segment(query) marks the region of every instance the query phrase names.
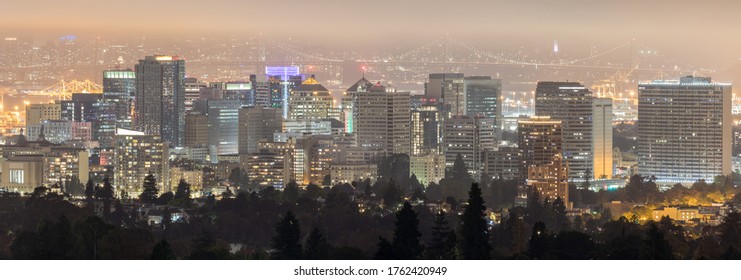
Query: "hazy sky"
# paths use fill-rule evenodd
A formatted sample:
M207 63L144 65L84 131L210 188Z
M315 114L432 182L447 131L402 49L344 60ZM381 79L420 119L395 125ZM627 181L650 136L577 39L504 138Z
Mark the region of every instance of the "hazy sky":
M548 42L558 39L566 47L570 44L618 42L632 38L683 54L708 52L708 59L728 60L741 58L741 1L632 0L612 1L586 0L516 0L506 1L484 0L459 1L411 0L384 0L362 1L347 0L281 1L247 0L128 0L124 1L88 0L1 0L0 5L0 33L27 34L34 36L54 36L66 34L112 36L120 35L133 36L167 33L206 35L211 34L251 35L262 33L268 36L309 39L328 44L365 45L369 44L392 45L396 43L407 44L447 33L483 45L503 44L520 45Z

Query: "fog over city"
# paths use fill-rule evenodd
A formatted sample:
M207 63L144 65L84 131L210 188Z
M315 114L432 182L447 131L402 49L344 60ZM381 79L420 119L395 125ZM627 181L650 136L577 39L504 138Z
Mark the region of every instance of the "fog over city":
M4 1L0 6L0 31L3 35L22 34L39 40L72 34L82 37L99 36L109 37L172 36L254 36L260 34L277 39L290 37L305 40L318 45L366 50L381 47L414 46L419 42L447 34L469 41L477 46L489 48L522 47L548 50L554 39L558 40L564 52L587 54L590 46L608 47L633 38L672 55L685 57L688 62L721 68L727 67L740 57L741 41L737 33L739 26L737 18L741 3L734 1L614 1L540 1L536 0L514 1L467 1L445 2L380 0L376 1L235 1L215 0L205 5L200 1L94 1L80 0L66 1L40 0L36 1Z

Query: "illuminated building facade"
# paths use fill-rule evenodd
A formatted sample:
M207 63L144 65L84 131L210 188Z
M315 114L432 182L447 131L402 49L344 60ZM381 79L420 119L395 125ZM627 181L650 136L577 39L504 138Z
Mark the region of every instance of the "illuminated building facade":
M26 107L26 126L39 124L43 121L50 120L61 120L61 104L56 103L54 104L31 104Z
M155 56L148 56L137 64L135 68L136 74L136 94L134 116L134 128L149 135L158 135L166 142L173 146L180 146L184 143L185 109L185 92L184 88L185 70L185 61L176 57L159 55Z
M684 183L689 184L701 179L710 182L717 175L726 175L731 173L731 140L732 142L731 84L712 82L710 77L696 77L688 76L672 81L656 81L638 84L638 172L643 175L656 176L658 182L662 184Z
M499 131L500 125L499 125L501 113L501 109L502 83L500 79L493 79L489 76L472 76L464 78L465 94L466 109L465 111L467 115L478 115L487 117L494 120L496 125L495 131Z
M592 126L593 136L593 164L592 173L594 179L611 179L613 175L613 148L612 141L613 137L612 122L612 98L595 98L593 101Z
M174 167L170 169L170 183L171 181L170 190L176 191L181 179L185 180L190 185L191 195L193 198L197 198L203 196L203 178L204 172L201 170L190 170L186 168L180 167Z
M464 162L469 172L475 180L478 180L483 165L482 158L482 152L493 149L495 144L495 130L494 120L481 116L477 116L455 115L445 121L444 138L445 158L447 167L452 167L459 153L462 157Z
M368 179L372 185L376 181L378 166L375 164L333 164L331 167L331 184L334 185L345 183L360 182ZM322 182L317 182L318 184Z
M122 129L118 129L115 137L116 141L114 160L114 185L117 192L124 190L134 197L138 196L142 190L144 176L151 172L155 176L160 193L171 191L169 177L169 149L167 143L163 142L159 136L155 135L148 135L143 132Z
M561 153L562 149L562 124L560 120L554 120L546 116L534 116L530 118L518 121L518 146L520 150L520 174L519 181L524 182L528 177L528 168L531 166L539 166L551 164L555 156Z
M41 186L43 182L43 155L37 154L26 154L22 155L16 155L2 161L2 166L1 183L4 190L11 192L17 192L23 194L28 194L33 193L34 188Z
M272 108L282 109L283 118L288 118L288 98L292 89L302 84L303 77L299 72L299 67L295 66L267 66L265 72L268 77L269 95L269 107Z
M315 80L313 76L300 85L291 90L288 100L288 119L301 120L309 120L326 119L332 117L332 112L334 101L329 91Z
M500 178L506 180L515 180L519 178L520 174L520 168L521 160L520 149L515 145L500 145L492 150L484 152L483 157L484 168L483 169L489 177L495 179Z
M464 76L462 73L435 73L433 74L429 74L429 80L425 85L425 93L426 97L440 100L444 107L444 111L447 118L453 115L465 115L466 113L465 89Z
M239 110L241 106L240 102L236 102L233 100L208 100L208 144L216 149L218 155L238 154L239 127Z
M185 116L185 139L184 146L188 147L207 146L209 142L209 116L200 113L192 111Z
M419 107L411 110L411 147L413 155L422 154L432 151L441 154L442 152L442 131L441 126L443 122L442 117L436 105L420 105Z
M541 165L530 165L528 168L527 186L539 192L541 200L548 199L551 203L560 197L567 209L571 209L568 190L568 167L563 164L561 154L557 154L552 158L550 163Z
M572 181L584 181L587 170L593 168L593 155L592 116L593 110L592 101L593 97L592 92L578 82L539 82L536 89L535 98L535 114L539 116L549 116L553 119L562 121L562 151L564 161L568 162L570 172L569 176Z
M258 146L258 141L263 140L269 140L273 139L273 133L281 131L282 121L282 111L274 108L264 108L259 105L254 107L240 108L238 112L238 119L239 129L238 127L239 138L238 151L240 155L247 155L255 153L259 151Z
M133 100L135 96L136 88L136 75L134 71L130 69L125 70L107 70L103 72L103 98L106 102L115 104L115 109L116 127L127 129L132 129L132 120L131 118L133 106ZM115 134L115 129L112 133Z
M384 87L379 83L368 88L364 85L355 88L351 87L348 91L354 93L354 132L357 138L358 146L367 149L380 151L389 154L411 154L410 107L410 92L398 92L393 89Z
M437 183L445 177L445 171L446 167L445 162L445 156L433 151L428 151L427 153L414 155L410 156L410 173L415 175L420 183L426 186L431 182Z

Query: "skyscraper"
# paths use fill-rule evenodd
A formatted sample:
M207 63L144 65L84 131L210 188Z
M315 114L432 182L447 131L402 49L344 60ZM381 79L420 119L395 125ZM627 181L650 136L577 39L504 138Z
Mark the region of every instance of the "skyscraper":
M520 156L521 164L519 169L521 174L519 180L524 183L528 177L528 168L532 166L538 166L552 164L555 156L561 153L562 149L562 122L559 120L554 120L549 117L534 116L529 119L518 120L518 146L520 150Z
M588 169L593 168L592 131L592 93L584 86L576 82L539 82L536 89L535 104L535 115L540 116L549 116L553 119L562 121L563 137L563 161L567 163L569 168L569 179L577 181L583 181Z
M185 112L185 61L177 57L157 55L155 56L148 56L137 64L135 68L136 74L135 125L135 129L150 135L157 135L173 146L181 146L184 140Z
M208 100L208 122L209 131L208 135L209 141L209 146L215 147L218 155L238 154L238 132L239 128L238 124L239 116L238 112L241 106L240 102L233 100Z
M429 81L425 85L425 95L429 98L433 98L438 100L442 100L446 117L453 115L462 115L466 114L465 92L464 75L461 73L436 73L429 75Z
M594 151L592 172L594 179L611 179L613 174L613 148L612 141L613 137L612 128L612 98L595 98L593 101L592 125L593 137L593 151Z
M481 115L495 120L497 124L500 122L501 110L501 92L502 84L500 79L493 79L488 76L473 76L464 78L465 91L466 111L466 115ZM496 129L499 130L500 125L497 125Z
M445 121L444 134L444 151L446 162L446 166L450 167L453 165L458 154L460 153L469 172L476 181L478 179L483 166L482 155L483 152L494 148L495 141L494 136L494 125L493 120L482 116L476 116L456 115Z
M384 87L379 83L368 87L367 81L363 78L346 92L354 94L354 102L353 106L354 114L354 132L357 136L358 146L363 148L382 151L388 154L399 154L403 153L409 155L411 142L410 137L410 92L398 92L393 89Z
M131 112L133 107L133 100L136 90L136 76L134 71L130 69L125 70L108 70L103 72L103 99L107 102L115 104L116 127L130 129L132 126Z
M427 151L432 151L439 154L442 152L442 134L443 130L441 127L443 122L442 117L436 105L422 105L417 108L411 110L412 153L414 155L427 153Z
M656 176L658 182L665 184L682 183L688 184L701 179L711 181L715 175L727 175L731 173L731 135L732 131L731 98L731 84L712 82L710 77L696 77L688 76L672 81L656 81L638 84L638 173L647 176Z
M161 193L167 192L170 185L169 178L168 145L162 141L160 137L155 135L148 135L142 132L123 129L118 129L115 138L116 143L114 161L114 185L117 191L124 190L134 197L141 193L144 177L151 172L155 177L157 181L157 186Z
M331 112L333 108L334 101L329 91L323 86L312 76L300 85L291 90L288 100L288 118L296 120L309 120L326 119L331 117Z
M239 126L238 130L239 136L239 140L238 151L240 155L248 155L258 152L258 141L263 140L272 140L274 132L280 132L282 125L282 110L273 108L264 108L260 105L255 107L248 107L239 109L239 115L238 120Z

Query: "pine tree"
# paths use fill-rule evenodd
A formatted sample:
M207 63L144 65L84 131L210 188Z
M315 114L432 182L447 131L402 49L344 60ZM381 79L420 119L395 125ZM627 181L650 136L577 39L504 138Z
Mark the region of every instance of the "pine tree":
M660 231L656 223L651 223L648 228L647 232L646 237L643 242L643 245L641 249L641 259L660 260L668 260L673 258L673 254L672 249L670 245L666 239L664 233Z
M164 239L163 239L157 243L154 247L151 255L151 259L154 260L175 260L176 258L168 242Z
M292 260L301 259L302 255L302 250L299 242L300 238L300 226L293 213L289 211L276 227L276 233L272 240L272 246L275 251L272 256L273 259L286 260Z
M100 193L101 197L100 198L107 201L113 199L114 195L114 190L109 178L106 176L103 181L103 186Z
M185 200L187 201L191 199L191 185L188 183L183 179L181 179L177 187L176 192L174 195L174 199L180 199Z
M286 202L291 203L295 203L299 196L299 190L297 182L295 180L291 180L285 187L283 190L283 200Z
M470 180L471 178L465 163L463 160L462 155L458 153L455 160L451 170L451 175L452 179L457 180Z
M153 174L150 172L144 179L143 185L142 192L139 197L142 203L154 203L157 201L158 195L157 197L159 191L156 186L156 179Z
M481 190L477 183L473 183L469 192L468 207L467 205L461 218L461 222L459 250L462 258L470 260L479 259L488 259L491 249L489 242L489 236L488 227L485 218L485 209L484 201L481 195Z
M314 226L306 242L305 250L304 254L306 259L313 260L325 260L329 259L330 255L331 248L329 244L319 228Z
M89 179L86 184L85 191L85 196L87 200L92 200L94 196L94 191L95 191L94 187L94 183L92 179Z
M386 239L382 237L379 237L378 249L374 257L378 260L389 260L396 259L396 257L393 250L393 247L390 242Z
M426 259L441 260L447 260L454 259L455 255L455 232L450 227L446 218L445 212L439 211L436 215L432 230L432 240L426 250Z
M396 218L394 235L392 243L393 250L395 254L395 259L408 260L416 259L421 256L423 248L420 242L421 234L419 231L419 223L418 214L413 210L411 205L409 202L405 202L401 210L396 213Z
M550 249L550 237L545 224L542 222L536 222L533 227L532 234L530 239L528 243L528 253L531 258L536 259L543 259L546 255Z

